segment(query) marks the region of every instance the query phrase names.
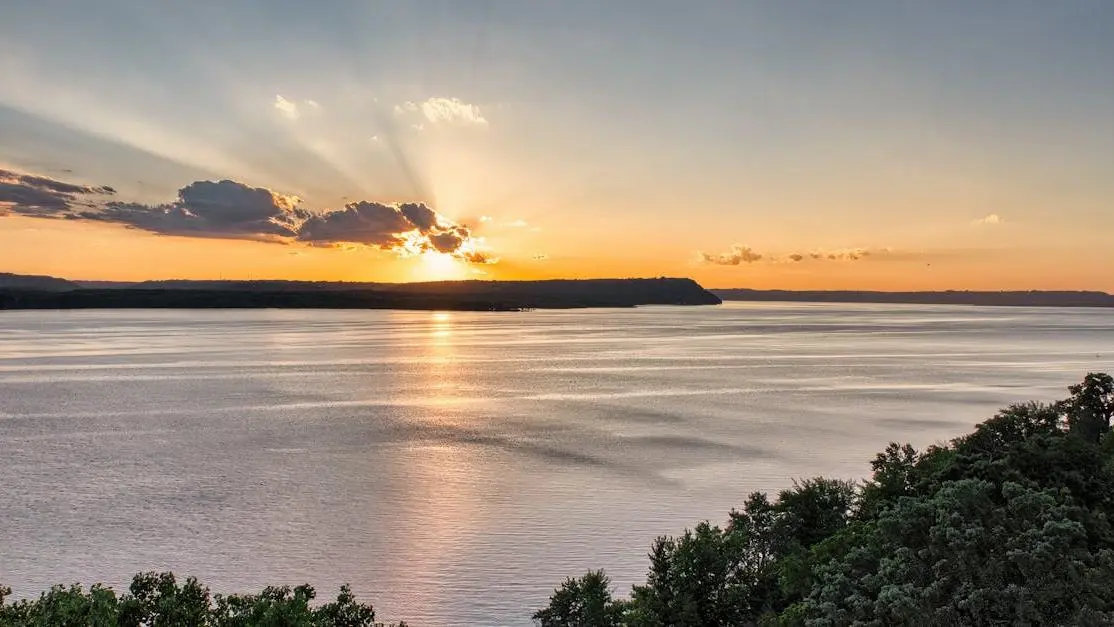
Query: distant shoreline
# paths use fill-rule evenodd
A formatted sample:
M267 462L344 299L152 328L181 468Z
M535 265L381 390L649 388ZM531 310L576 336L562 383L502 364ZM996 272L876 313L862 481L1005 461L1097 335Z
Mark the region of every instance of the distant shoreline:
M947 291L901 292L819 290L809 291L735 289L709 289L723 301L842 303L996 306L1007 307L1069 307L1114 308L1114 295L1096 291Z
M180 308L189 309L252 308L373 309L499 311L520 311L534 309L619 308L647 305L716 305L723 301L904 304L939 305L1114 308L1114 295L1098 291L917 291L891 292L856 290L760 290L745 288L705 289L690 278L565 279L528 281L447 281L412 283L389 283L270 280L159 280L138 282L74 281L52 277L0 273L0 309Z
M95 284L89 286L50 277L16 277L0 275L0 310L72 309L230 309L284 308L299 309L389 309L412 310L515 311L538 309L625 308L646 305L674 305L687 306L720 304L720 299L689 279L677 278L526 281L455 281L403 284L354 284L276 281L165 281L115 285L111 287Z

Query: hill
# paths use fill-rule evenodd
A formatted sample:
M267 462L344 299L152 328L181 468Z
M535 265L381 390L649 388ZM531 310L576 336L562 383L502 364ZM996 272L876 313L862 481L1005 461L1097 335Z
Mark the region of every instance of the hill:
M76 287L67 291L31 289L0 289L0 309L157 308L323 308L493 310L504 311L543 308L630 307L642 305L713 305L722 301L690 279L676 278L526 281L454 281L400 284L275 281L162 281L131 284L115 284L111 287Z
M79 288L78 284L65 280L49 276L29 275L21 275L9 273L0 273L0 291L9 289L20 290L63 291Z

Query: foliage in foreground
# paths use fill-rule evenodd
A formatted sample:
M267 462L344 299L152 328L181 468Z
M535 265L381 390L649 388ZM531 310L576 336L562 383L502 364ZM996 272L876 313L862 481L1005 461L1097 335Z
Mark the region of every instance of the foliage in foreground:
M36 599L4 604L10 589L0 587L0 627L255 627L370 627L382 625L376 622L372 605L357 603L347 584L343 586L335 601L314 607L310 604L316 594L308 584L296 587L267 587L259 595L212 595L192 577L179 585L172 573L140 573L135 576L128 592L119 596L110 588L95 584L87 592L79 584L68 587L56 586Z
M1067 400L1052 404L1014 404L946 446L934 446L922 452L893 443L872 462L873 477L862 485L822 478L799 482L772 501L764 493L753 493L723 528L703 522L678 537L659 537L652 546L646 583L635 586L629 599L613 599L607 577L599 570L565 582L533 619L544 627L643 627L745 625L823 626L846 625L1114 625L1114 434L1114 380L1106 374L1088 374Z

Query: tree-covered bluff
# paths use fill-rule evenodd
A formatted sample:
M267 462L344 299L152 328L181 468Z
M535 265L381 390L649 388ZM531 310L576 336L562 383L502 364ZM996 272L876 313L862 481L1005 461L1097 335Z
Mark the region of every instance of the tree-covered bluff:
M628 598L614 598L606 575L598 570L563 583L533 619L542 626L679 626L1094 625L1114 624L1114 436L1109 428L1114 411L1114 380L1106 374L1088 374L1067 399L1053 404L1024 403L1006 408L967 435L921 452L893 442L872 461L873 476L862 484L822 478L799 481L772 500L764 493L753 493L722 527L703 522L677 537L660 537L652 544L647 582L635 586Z

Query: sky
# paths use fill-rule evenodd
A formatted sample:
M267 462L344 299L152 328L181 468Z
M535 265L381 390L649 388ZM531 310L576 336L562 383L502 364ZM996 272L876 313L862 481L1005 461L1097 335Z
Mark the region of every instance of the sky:
M80 279L263 278L364 281L689 276L709 287L812 289L1114 289L1114 2L1099 0L969 2L888 0L700 1L302 0L41 0L6 5L0 25L0 270Z

